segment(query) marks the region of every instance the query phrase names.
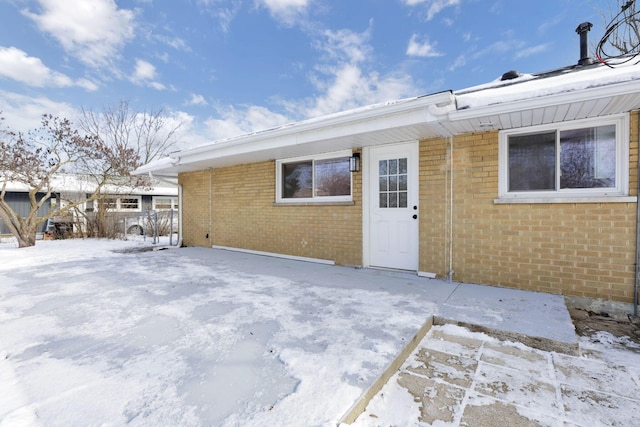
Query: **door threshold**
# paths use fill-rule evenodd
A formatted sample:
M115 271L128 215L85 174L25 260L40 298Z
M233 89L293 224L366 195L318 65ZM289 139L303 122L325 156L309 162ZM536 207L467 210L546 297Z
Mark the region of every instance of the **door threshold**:
M374 270L384 271L389 272L400 273L409 274L413 274L418 275L418 271L416 270L400 269L396 268L382 267L374 266L370 266L366 268L368 268Z

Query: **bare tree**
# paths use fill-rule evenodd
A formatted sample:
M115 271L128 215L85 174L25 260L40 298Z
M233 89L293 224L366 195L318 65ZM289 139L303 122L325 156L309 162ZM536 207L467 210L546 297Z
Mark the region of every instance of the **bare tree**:
M9 128L0 129L0 215L11 232L16 237L20 248L35 245L37 227L54 216L65 214L88 200L96 199L105 185L121 184L124 178L128 177L130 171L140 165L140 157L136 151L126 146L114 146L107 143L97 135L81 135L73 127L69 120L46 114L42 116L41 127L25 134L12 132ZM91 180L91 189L86 198L80 198L65 205L57 204L46 214L38 216L40 208L57 192L64 189L55 189L54 176L64 171L79 173ZM8 183L18 183L27 187L30 207L27 217L23 217L15 212L5 199Z
M83 108L77 124L81 129L89 134L97 136L104 141L121 150L131 149L140 157L141 163L145 164L168 153L178 142L177 133L182 123L175 123L165 113L163 109L139 112L132 111L128 101L122 100L116 105L104 108L102 112L96 112L92 110Z

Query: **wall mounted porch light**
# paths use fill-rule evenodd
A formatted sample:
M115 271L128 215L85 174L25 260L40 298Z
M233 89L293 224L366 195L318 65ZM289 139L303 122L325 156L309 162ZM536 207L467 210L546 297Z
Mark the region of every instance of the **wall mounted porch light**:
M360 153L356 152L357 153L353 153L351 157L349 157L349 168L350 172L359 172L360 170Z

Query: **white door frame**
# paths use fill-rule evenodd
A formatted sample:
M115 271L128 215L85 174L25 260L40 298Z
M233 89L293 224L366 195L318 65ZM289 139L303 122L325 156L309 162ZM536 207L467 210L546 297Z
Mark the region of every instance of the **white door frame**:
M370 175L368 168L370 167L371 149L376 147L367 146L362 149L361 173L363 173L362 180L362 219L362 233L363 237L362 242L362 251L363 267L367 268L371 266L370 261L371 227L371 210L370 206L373 186L375 184L371 182ZM396 145L401 145L414 144L419 147L417 140L412 140L386 145L385 147ZM419 183L420 179L419 172L419 149L418 151L418 169L416 175L416 192L419 198ZM419 271L419 265L416 265L414 270ZM419 200L415 202L419 205Z

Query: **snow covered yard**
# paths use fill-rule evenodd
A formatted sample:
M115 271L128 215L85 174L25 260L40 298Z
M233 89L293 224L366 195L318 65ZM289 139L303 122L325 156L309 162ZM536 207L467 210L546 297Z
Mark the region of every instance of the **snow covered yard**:
M0 244L0 422L1 426L27 425L65 426L84 425L278 425L282 426L335 425L356 399L415 333L437 306L408 292L394 293L374 288L322 287L306 282L304 268L296 282L275 276L250 274L217 261L214 249L188 248L148 252L120 253L123 249L145 245L140 242L89 240L41 241L34 248L18 249L12 244Z
M359 397L382 372L430 316L436 314L488 327L509 328L537 336L566 337L561 330L573 329L560 297L425 279L416 276L325 266L201 248L188 248L151 251L149 242L94 240L39 241L36 247L18 250L13 243L0 243L0 427L114 425L179 426L335 426ZM509 407L518 420L545 425L585 425L594 420L605 426L611 411L597 402L613 402L623 420L637 420L640 356L638 347L603 333L580 341L581 359L507 343L457 327L434 327L403 367L381 391L354 424L363 426L428 425L424 412L431 395L444 387L455 398L449 401L451 414L433 420L435 425L470 425L468 421ZM458 367L439 363L443 360L462 360L462 366L473 366L471 383L460 387ZM549 391L538 401L526 379L542 380L532 388ZM576 371L561 371L564 366L590 366ZM514 355L514 349L528 354L521 363ZM431 388L421 385L424 397L409 385L432 384ZM477 342L471 351L460 345L463 341ZM575 410L593 416L577 418ZM541 410L546 398L554 403ZM616 399L602 400L603 393ZM587 390L583 396L572 391Z

